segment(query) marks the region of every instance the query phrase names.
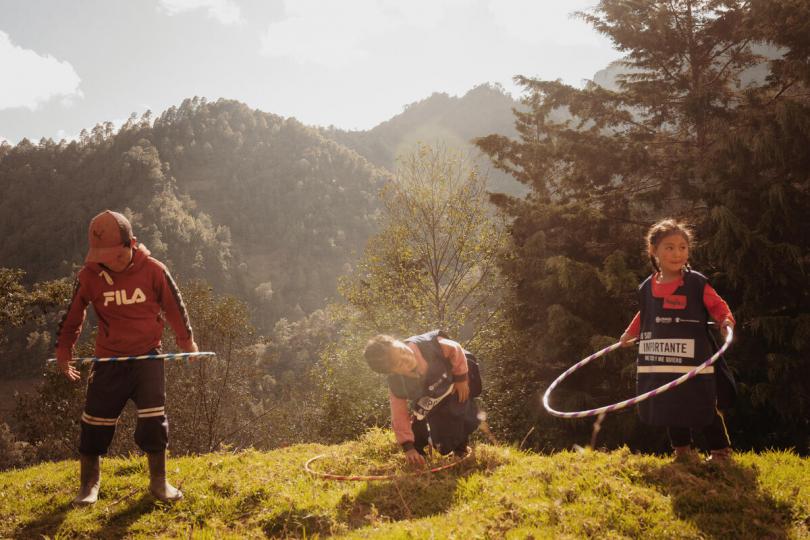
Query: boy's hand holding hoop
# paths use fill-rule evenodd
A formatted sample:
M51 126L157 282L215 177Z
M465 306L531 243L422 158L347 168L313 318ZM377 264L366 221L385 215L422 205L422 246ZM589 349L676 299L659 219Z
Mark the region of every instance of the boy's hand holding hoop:
M72 354L68 351L64 351L58 348L57 353L57 365L59 370L66 378L72 382L78 381L80 379L80 375L74 366L72 360Z

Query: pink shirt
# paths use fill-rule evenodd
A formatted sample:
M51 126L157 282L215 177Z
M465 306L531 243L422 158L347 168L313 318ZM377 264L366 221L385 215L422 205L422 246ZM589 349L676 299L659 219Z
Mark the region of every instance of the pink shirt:
M389 389L389 398L391 410L392 426L397 442L401 444L414 441L414 436L411 426L408 403L407 399L394 396ZM452 340L439 337L438 341L446 358L451 362L453 376L466 375L468 370L467 361L462 348L458 343ZM408 347L414 352L417 362L417 370L423 374L427 369L427 363L416 344L407 343Z

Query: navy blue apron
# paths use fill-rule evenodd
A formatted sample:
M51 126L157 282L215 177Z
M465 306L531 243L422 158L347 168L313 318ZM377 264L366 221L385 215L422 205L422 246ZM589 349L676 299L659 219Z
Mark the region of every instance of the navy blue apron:
M715 350L711 343L708 327L709 315L702 300L707 278L695 271L684 271L683 284L676 289L673 294L663 298L654 297L652 293L652 276L646 279L639 288L641 312L640 318L641 326L637 367L637 393L641 394L650 391L678 378L696 366L708 360ZM642 422L657 426L685 427L695 429L709 425L714 417L717 403L715 372L717 366L711 366L692 379L664 393L641 402L638 406L638 412Z

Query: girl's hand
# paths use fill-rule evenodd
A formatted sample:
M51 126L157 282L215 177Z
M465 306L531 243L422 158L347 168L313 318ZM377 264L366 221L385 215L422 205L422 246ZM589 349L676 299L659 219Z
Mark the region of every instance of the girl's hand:
M459 402L463 403L468 399L470 391L469 388L469 382L465 380L466 381L454 382L454 392L457 393Z
M636 337L631 335L626 332L620 337L620 342L622 347L628 347L632 346L636 338Z
M728 318L727 318L721 323L720 330L721 334L724 339L725 339L728 333L730 327L732 330L734 327L734 323L732 319Z

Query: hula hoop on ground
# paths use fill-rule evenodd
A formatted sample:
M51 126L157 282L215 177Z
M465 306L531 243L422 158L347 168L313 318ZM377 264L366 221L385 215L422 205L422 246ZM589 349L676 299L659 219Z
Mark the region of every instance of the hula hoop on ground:
M316 477L327 480L346 481L375 481L394 480L400 478L413 477L440 472L455 467L467 459L472 455L472 450L468 447L464 455L450 463L440 466L410 473L400 474L376 475L340 475L322 472L313 470L310 465L318 460L330 455L324 454L317 455L307 460L304 466L304 470L308 473Z
M550 396L555 387L572 373L595 359L615 350L621 346L621 341L609 346L591 355L577 363L562 374L549 386L543 397L543 406L550 414L563 418L580 418L604 414L628 407L667 391L695 377L704 369L714 364L717 360L728 348L733 338L733 329L728 327L724 344L707 360L682 376L659 387L635 397L609 405L593 409L581 411L565 412L555 410L549 404Z
M190 353L171 353L150 355L111 357L89 357L75 358L71 360L80 363L78 364L112 362L120 362L133 360L162 359L168 360L181 359L187 359L193 357L211 357L216 356L216 352L194 352ZM58 359L52 358L46 361L50 364L55 363Z

